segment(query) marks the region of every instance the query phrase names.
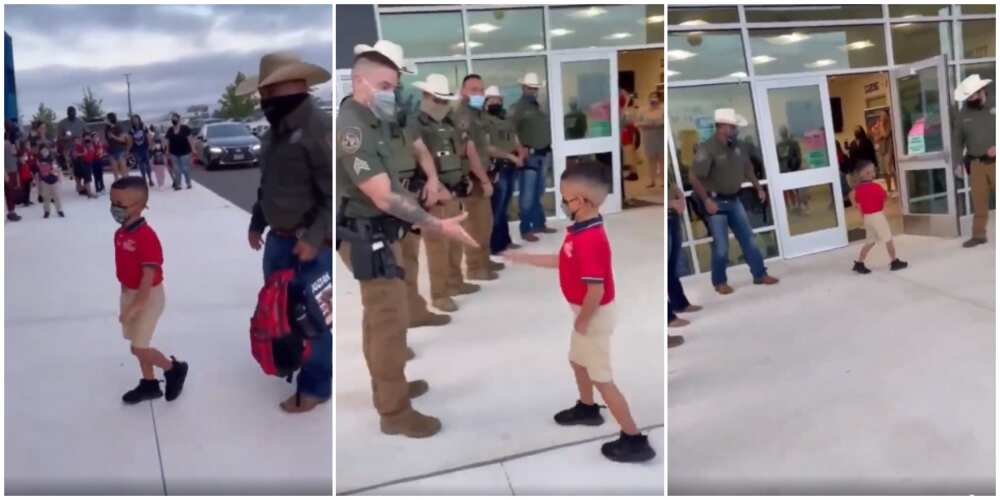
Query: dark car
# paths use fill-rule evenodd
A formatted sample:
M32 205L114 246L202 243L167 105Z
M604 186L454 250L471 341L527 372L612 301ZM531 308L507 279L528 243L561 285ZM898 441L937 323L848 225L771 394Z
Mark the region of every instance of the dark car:
M250 130L245 124L233 122L222 122L204 125L198 133L196 139L196 153L200 161L207 170L228 166L254 166L259 162L260 140L252 134Z

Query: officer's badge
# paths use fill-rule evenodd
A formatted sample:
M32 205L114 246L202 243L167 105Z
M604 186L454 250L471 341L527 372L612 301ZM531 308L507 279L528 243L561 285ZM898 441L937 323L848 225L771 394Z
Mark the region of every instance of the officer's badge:
M464 131L468 129L469 127L469 122L467 118L463 118L458 121L458 128Z
M361 172L370 170L370 166L364 160L359 157L355 157L353 168L357 176L360 176Z
M343 153L348 154L354 154L360 149L362 142L362 137L361 130L356 127L345 127L341 133L340 143L340 147Z

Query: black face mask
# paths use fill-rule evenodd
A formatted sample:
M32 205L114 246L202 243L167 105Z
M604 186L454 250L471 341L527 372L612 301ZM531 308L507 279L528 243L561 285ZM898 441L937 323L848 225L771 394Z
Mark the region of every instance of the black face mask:
M982 99L977 99L975 100L968 100L967 102L970 107L974 109L982 109L984 106L984 100Z
M177 119L172 119L171 121L173 125L177 125L179 122L179 120Z
M487 107L487 112L495 116L502 118L504 114L504 110L501 104L492 104Z
M281 120L309 97L309 93L302 93L261 99L260 104L261 108L272 127L275 127Z

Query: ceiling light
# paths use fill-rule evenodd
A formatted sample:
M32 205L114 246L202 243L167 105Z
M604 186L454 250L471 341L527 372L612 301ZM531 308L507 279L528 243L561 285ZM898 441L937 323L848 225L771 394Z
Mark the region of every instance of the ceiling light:
M680 74L680 72L673 70L668 69L667 71L666 69L666 76L671 77Z
M792 32L794 33L785 34L773 37L770 39L772 43L780 45L787 45L797 43L805 40L810 38L811 36L796 32Z
M482 43L473 41L471 41L467 44L469 48L474 48L482 46ZM465 48L466 43L462 42L458 42L460 43L455 44L454 47L459 48Z
M591 7L587 9L574 12L573 15L577 17L586 17L590 18L594 17L599 16L607 12L606 10L598 7Z
M816 68L820 68L836 64L836 61L829 59L822 59L806 64L807 67Z
M673 50L668 50L667 55L668 61L679 61L688 59L692 57L696 56L696 54L691 52L679 49L675 49Z
M620 33L616 33L602 37L605 39L613 40L617 40L631 37L632 35L631 33L623 32L618 32Z
M528 46L527 45L527 50L538 51L545 49L543 44L533 44Z
M650 16L646 18L646 23L649 24L659 24L664 22L664 16L660 15L656 16Z
M864 40L862 41L858 41L849 43L843 47L847 50L860 50L872 47L875 45L869 40Z
M500 29L499 27L489 23L480 23L469 26L470 30L475 32L482 33L488 33Z
M762 55L758 56L751 57L752 64L765 64L777 60L773 57L768 55Z
M573 33L574 31L562 28L558 28L551 30L550 33L553 36L562 36Z
M729 74L730 77L737 78L748 78L748 74L744 72L740 71L742 72L736 72Z
M701 19L692 19L694 20L690 20L679 23L680 26L698 26L708 24L707 22Z

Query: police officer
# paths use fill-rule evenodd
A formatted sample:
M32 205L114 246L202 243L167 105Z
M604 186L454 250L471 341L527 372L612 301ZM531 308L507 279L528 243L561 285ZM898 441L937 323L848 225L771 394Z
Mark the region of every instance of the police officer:
M489 241L492 230L493 219L491 201L493 189L492 182L485 169L488 164L487 142L483 120L483 109L485 101L483 82L478 74L469 74L463 80L461 90L462 102L454 113L454 120L460 132L465 133L469 139L465 153L462 157L463 169L473 174L474 178L469 192L459 199L469 215L466 228L480 246L477 250L465 250L467 274L469 280L494 280L498 278L497 271L503 268L503 264L492 262L489 257Z
M510 236L508 216L508 206L512 196L518 169L524 165L523 151L512 121L508 119L503 106L503 99L497 86L490 86L485 90L486 104L486 113L484 122L488 139L488 152L490 156L490 168L489 172L494 184L491 206L494 218L490 240L490 253L497 254L509 249L517 249L521 246L513 243Z
M332 273L331 139L329 116L316 106L308 91L310 87L330 80L330 73L321 67L303 62L295 53L279 52L265 55L260 59L260 75L248 78L237 87L238 96L260 92L260 106L271 126L263 140L260 154L261 178L257 201L254 205L248 236L250 246L257 251L264 245L263 269L265 278L278 269L296 267L307 273ZM280 404L283 410L293 413L306 412L329 399L332 392L332 333L328 330L312 339L312 353L298 374L296 393ZM263 230L269 226L266 242L262 241Z
M398 86L400 70L404 69L402 48L386 39L371 45L355 46L355 59L352 66L352 96L343 105L337 117L337 140L338 254L360 284L362 305L364 309L362 331L365 359L372 379L373 403L380 416L380 430L387 434L402 434L409 437L426 437L437 433L442 425L438 419L423 415L412 408L410 400L428 389L427 382L417 381L408 384L405 375L407 315L406 287L398 261L400 257L399 241L408 223L417 226L424 235L441 234L472 246L476 244L461 226L465 214L442 220L427 213L412 195L404 190L390 165L392 155L388 142L386 124L396 117L394 89Z
M995 128L996 122L995 107L988 107L986 86L993 81L989 79L981 79L977 73L966 78L954 91L955 100L967 104L958 114L956 129L955 155L965 155L960 159L969 165L974 216L972 238L963 243L963 247L969 248L986 243L986 227L989 217L989 201L990 193L995 191ZM956 164L961 160L956 158Z
M767 200L767 194L759 184L746 146L738 143L738 127L746 126L748 122L731 108L715 109L716 133L698 146L689 178L695 192L703 204L708 217L707 225L713 238L712 249L712 281L716 291L724 295L732 293L733 289L727 283L726 270L729 262L728 241L728 227L732 229L753 275L755 284L775 285L779 280L768 275L760 252L756 245L748 217L739 197L742 183L749 180L753 185L762 204Z
M538 74L529 72L519 80L522 90L522 98L510 108L510 114L519 138L525 149L526 160L524 166L519 173L519 195L520 231L523 241L538 242L537 233L556 233L555 229L546 227L542 198L545 192L546 170L551 168L552 159L551 138L549 117L542 109L538 101L538 95L541 84Z
M463 167L461 156L470 141L468 133L459 131L452 120L450 103L459 97L450 91L446 76L439 74L429 74L425 81L418 81L413 84L422 94L418 115L408 126L414 150L423 163L430 163L433 175L426 175L428 185L424 187L428 194L436 193L440 196L432 203L427 203L431 214L440 218L454 217L463 211L458 199L467 195L471 188L468 173ZM480 287L464 281L461 265L462 253L461 245L440 236L428 235L425 240L430 270L432 305L437 309L449 312L458 311L458 306L451 297L479 291Z

